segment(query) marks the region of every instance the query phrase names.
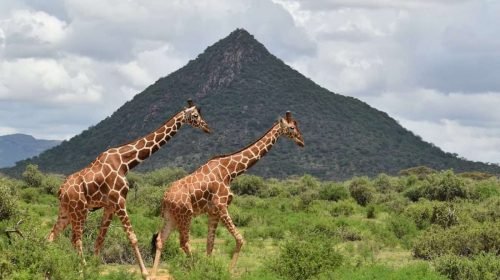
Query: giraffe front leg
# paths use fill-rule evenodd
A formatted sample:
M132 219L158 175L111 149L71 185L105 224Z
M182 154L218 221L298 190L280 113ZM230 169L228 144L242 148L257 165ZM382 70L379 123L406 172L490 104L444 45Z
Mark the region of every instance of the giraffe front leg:
M140 267L141 271L141 273L144 279L150 279L149 276L148 272L146 268L137 244L138 242L137 238L133 230L127 213L125 207L124 207L117 211L117 214L122 224L135 253L136 259Z
M230 266L231 271L232 270L236 264L239 254L240 250L244 243L244 240L240 233L239 233L232 220L228 213L227 208L224 207L220 212L220 218L228 230L235 239L236 243L236 246L234 251L233 254Z
M168 239L171 232L174 227L175 222L174 224L173 218L169 218L169 219L164 221L164 224L160 233L157 237L156 240L156 249L153 267L152 272L152 278L156 275L158 268L160 260L162 250L164 242Z
M69 220L68 213L61 207L59 211L58 218L50 233L47 238L47 242L52 242L56 239L60 232L64 230L65 227L69 224Z
M113 217L114 212L114 208L105 208L104 211L102 220L99 234L96 241L94 249L94 253L97 257L99 255L101 250L109 227Z
M209 215L208 220L208 226L207 245L207 254L209 257L212 253L214 245L215 235L216 231L219 221L219 217L216 215Z

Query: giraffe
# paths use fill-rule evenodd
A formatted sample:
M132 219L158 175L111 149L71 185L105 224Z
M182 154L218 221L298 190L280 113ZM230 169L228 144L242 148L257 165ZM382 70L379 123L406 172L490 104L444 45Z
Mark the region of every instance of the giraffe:
M260 138L245 148L232 154L218 156L213 158L189 175L172 183L171 187L165 192L162 203L162 216L164 220L164 224L160 232L153 235L152 244L156 252L152 272L152 277L156 275L164 241L168 238L172 230L177 228L180 234L180 245L184 252L189 256L191 252L189 244L189 231L191 220L194 216L206 213L208 214L208 234L206 251L207 255L211 255L214 244L215 232L220 220L235 239L236 247L232 257L230 268L232 269L236 263L239 253L244 241L241 235L237 230L228 212L228 205L232 202L233 195L230 189L231 181L251 167L269 151L279 137L283 135L293 140L298 145L304 148L304 142L296 121L292 119L291 113L288 111L285 118L281 118Z
M60 203L58 219L47 239L51 243L65 227L71 223L72 229L72 243L82 258L82 262L86 263L83 257L82 232L88 211L97 209L104 208L100 231L95 244L94 253L98 255L102 246L109 226L112 220L113 215L117 214L132 246L143 277L148 279L149 277L139 250L136 237L126 210L126 196L129 189L127 180L125 176L128 171L150 156L175 135L184 123L202 129L205 133L210 133L210 129L200 114L200 109L195 106L192 101L188 99L188 106L176 114L157 129L143 137L121 146L109 149L101 154L85 168L67 177L61 186L58 193Z

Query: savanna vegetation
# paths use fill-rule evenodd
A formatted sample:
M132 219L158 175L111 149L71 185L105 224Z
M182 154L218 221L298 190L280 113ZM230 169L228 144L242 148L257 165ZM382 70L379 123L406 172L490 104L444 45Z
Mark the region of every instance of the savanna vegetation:
M416 168L402 171L399 176L356 177L345 181L321 181L309 175L281 180L263 178L251 175L240 176L232 185L232 190L236 195L229 209L234 221L246 240L235 271L229 273L228 266L235 242L222 225L218 228L214 256L207 258L204 254L207 228L205 216L198 217L193 221L191 236L194 253L193 258L187 258L179 248L177 232L172 235L165 246L161 267L176 279L452 279L497 279L500 274L500 179L484 173L457 174L452 171L436 171L426 168ZM31 164L25 171L21 180L0 176L0 279L140 279L131 248L119 222L113 220L100 258L92 257L92 251L103 210L89 213L84 234L84 246L87 265L83 267L70 242L70 229L65 230L55 243L49 244L44 241L56 219L58 204L56 192L62 180L60 176L44 174ZM152 264L150 237L160 227L159 204L166 185L187 173L179 169L161 169L148 173L130 173L129 178L132 188L128 195L128 209L142 252L149 268Z

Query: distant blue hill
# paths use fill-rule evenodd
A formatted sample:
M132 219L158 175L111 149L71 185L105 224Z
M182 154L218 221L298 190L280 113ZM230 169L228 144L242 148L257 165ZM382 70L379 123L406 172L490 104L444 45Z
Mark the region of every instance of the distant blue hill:
M38 155L42 152L57 145L62 142L58 140L49 140L37 139L30 135L22 134L11 134L9 135L0 136L0 167L5 167L14 166L16 162L25 159L33 157Z

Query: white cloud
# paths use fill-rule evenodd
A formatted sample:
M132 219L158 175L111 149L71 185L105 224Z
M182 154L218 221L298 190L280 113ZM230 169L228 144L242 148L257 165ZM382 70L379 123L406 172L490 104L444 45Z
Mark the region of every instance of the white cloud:
M437 121L416 121L400 119L400 123L404 126L422 137L426 141L430 142L438 146L447 152L456 153L461 156L471 160L493 163L500 163L500 150L497 148L500 147L500 131L488 128L463 125L456 121L445 119Z
M187 4L183 1L129 0L91 0L87 1L65 0L46 1L28 0L2 0L0 7L0 134L12 131L27 132L39 137L54 138L68 138L104 118L151 83L184 65L207 47L239 27L247 29L273 53L319 84L335 92L360 98L375 107L387 112L413 131L446 150L473 159L498 162L500 123L500 80L498 76L500 61L500 3L496 1L444 0L375 1L365 0L263 0L247 1L219 0L197 1Z
M0 82L1 80L0 100L15 101L37 102L44 103L59 102L63 103L76 102L95 102L101 99L101 92L102 88L94 83L85 73L77 70L73 72L70 67L66 67L65 63L73 63L74 61L47 59L24 58L0 62Z

